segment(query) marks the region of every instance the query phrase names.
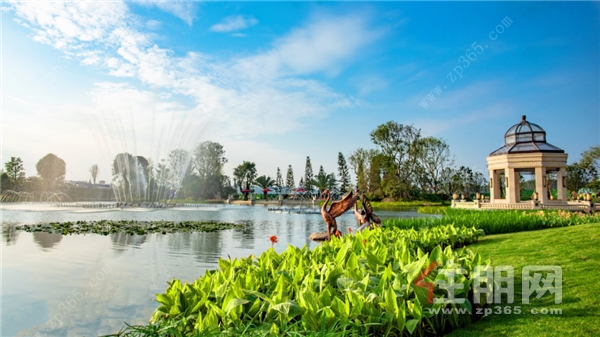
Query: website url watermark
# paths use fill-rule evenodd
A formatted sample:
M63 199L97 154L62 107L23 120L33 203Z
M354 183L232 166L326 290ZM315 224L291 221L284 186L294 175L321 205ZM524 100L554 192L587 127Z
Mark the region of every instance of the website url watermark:
M472 312L476 315L490 316L488 315L517 315L529 313L535 315L562 315L562 308L548 308L544 307L540 308L532 308L524 309L520 306L495 306L497 307L477 308ZM463 315L472 313L466 308L456 308L448 307L446 308L425 308L426 311L431 314L437 314L442 313L446 315L455 314Z

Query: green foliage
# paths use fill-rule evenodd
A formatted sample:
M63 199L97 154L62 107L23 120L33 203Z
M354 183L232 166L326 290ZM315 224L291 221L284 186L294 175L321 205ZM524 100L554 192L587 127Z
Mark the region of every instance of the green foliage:
M238 228L243 226L230 223L201 222L191 221L174 222L168 221L142 221L126 220L116 221L103 220L97 221L55 222L44 224L39 224L16 226L15 229L27 232L41 232L63 234L63 235L92 233L104 235L119 233L124 233L132 235L143 235L151 233L163 233L161 234L184 232L210 232L227 229Z
M380 125L370 134L372 142L379 147L383 154L390 159L398 187L399 197L410 200L412 197L411 192L414 188L415 183L414 179L418 171L419 140L421 137L421 130L411 125L405 125L392 121L387 122L387 123Z
M274 185L278 193L281 193L282 189L284 186L284 185L280 169L278 166L277 169L276 177Z
M507 233L547 228L568 226L580 224L600 222L600 214L588 214L558 210L552 211L485 210L468 210L451 208L447 208L446 212L442 218L427 218L395 219L385 220L383 224L387 227L396 227L405 229L410 228L420 228L442 226L450 223L460 226L472 227L484 230L486 234L490 234Z
M255 183L263 189L263 195L264 199L268 199L267 198L268 191L267 190L275 184L275 181L269 176L262 175L255 179Z
M243 163L237 166L234 170L233 175L235 180L235 184L241 189L247 189L249 190L251 186L254 182L256 177L256 164L253 162L244 161ZM248 200L248 192L244 192L244 200Z
M338 169L339 181L340 185L339 187L340 193L345 194L351 190L351 184L349 170L346 160L342 152L338 152Z
M367 335L440 334L471 322L471 314L453 315L436 314L428 310L450 306L442 303L428 304L425 288L414 286L415 279L434 261L437 265L426 279L436 284L447 277L439 270L448 263L467 270L457 281L466 284L465 290L457 292L457 297L466 299L463 307L471 310L468 294L470 287L469 276L475 265L490 264L465 248L455 251L451 248L478 241L482 233L476 229L458 228L450 225L426 230L377 229L343 237L320 245L313 250L289 246L283 253L277 253L271 248L257 258L253 257L231 260L219 259L219 269L211 271L190 284L183 284L178 280L171 281L165 293L156 295L160 304L151 319L154 328L159 329L169 326L177 326L178 335L189 336L202 332L211 334L228 331L267 330L273 335L283 335L297 332L334 331L340 334ZM446 296L446 290L435 289L435 298Z
M415 200L413 201L406 201L382 202L372 201L371 203L373 208L377 210L398 210L417 207L424 206L440 206L445 205L443 201L434 202L421 200Z
M63 183L66 172L66 165L64 160L51 153L50 153L40 159L36 165L36 169L38 174L41 178L44 185L47 189L52 189L58 184Z
M201 142L194 150L192 163L193 169L198 178L192 181L193 186L187 188L186 196L191 194L197 199L209 199L213 198L217 195L226 196L226 191L224 190L226 186L226 178L223 173L223 166L229 161L224 157L225 151L222 145L218 143L210 141ZM186 185L184 182L184 190L186 190Z
M437 214L442 215L446 214L446 211L451 207L447 206L427 206L425 207L419 207L418 209L418 213L425 214Z
M311 161L309 156L308 155L306 159L305 172L304 179L303 181L305 186L302 186L308 191L312 191L313 186L312 185L312 181L314 176L313 173Z
M291 164L290 166L289 164L286 176L286 187L289 193L290 192L295 188L295 183L293 171Z
M451 155L449 146L444 140L433 137L420 138L417 144L417 157L419 177L418 181L423 189L430 191L437 194L441 188L444 171L453 165L454 161Z
M319 193L323 192L324 190L328 189L332 190L335 186L336 182L335 178L333 174L326 174L322 169L322 165L320 171L311 182L313 186L317 188L319 191Z
M19 190L23 183L25 179L25 170L23 164L23 162L20 157L11 157L9 161L5 163L5 173L8 178L8 183L5 182L5 187L3 184L3 189L6 187L11 188L9 189Z

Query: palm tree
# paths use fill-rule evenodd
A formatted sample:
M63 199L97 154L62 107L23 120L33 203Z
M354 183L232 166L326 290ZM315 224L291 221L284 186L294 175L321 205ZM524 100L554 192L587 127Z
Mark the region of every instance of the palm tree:
M270 176L268 176L262 175L255 179L254 183L261 187L264 195L264 199L266 200L267 198L267 194L269 190L269 186L270 187L274 186L275 182Z
M243 163L235 168L233 174L235 180L235 184L239 187L244 196L244 200L248 200L248 194L250 190L251 185L253 184L256 177L256 167L255 163L251 162L244 161Z
M319 192L320 196L322 192L323 191L335 185L336 182L334 174L327 174L323 172L319 172L311 182L314 187L318 188Z

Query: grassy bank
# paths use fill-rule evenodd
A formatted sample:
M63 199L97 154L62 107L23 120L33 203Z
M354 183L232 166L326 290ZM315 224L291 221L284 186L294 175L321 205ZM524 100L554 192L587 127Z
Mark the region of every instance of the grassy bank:
M488 211L447 208L442 218L423 218L401 219L393 219L385 220L383 224L388 227L396 227L405 229L412 228L433 227L452 223L461 226L473 227L484 230L486 234L498 234L541 229L545 228L562 227L579 224L594 223L600 222L600 214L590 215L577 212L571 212L559 210L555 211L532 211L510 210L490 210Z
M515 280L520 280L522 268L527 265L554 265L561 266L563 274L562 304L555 304L553 295L547 294L539 299L533 298L529 305L521 303L521 282L515 281L515 302L510 306L521 306L522 314L491 314L480 321L465 328L454 331L451 336L600 336L600 296L597 272L600 267L600 223L564 228L559 228L538 231L488 236L468 247L482 255L491 257L492 266L507 265L513 266L515 271ZM533 308L557 308L562 310L562 314L531 314Z

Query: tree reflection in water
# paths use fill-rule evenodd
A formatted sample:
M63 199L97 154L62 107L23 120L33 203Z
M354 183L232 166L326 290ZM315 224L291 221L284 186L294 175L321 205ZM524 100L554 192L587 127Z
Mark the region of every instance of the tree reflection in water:
M51 233L35 232L37 233L33 233L33 238L35 243L39 245L41 247L42 251L48 251L58 244L62 239L64 235Z
M127 250L130 246L137 247L141 246L145 241L146 243L147 235L134 235L123 233L110 234L110 236L114 246L112 246L113 250L121 252Z
M2 228L2 235L7 245L8 246L15 245L17 241L19 235L19 231L15 230L15 225L9 224L4 224Z

